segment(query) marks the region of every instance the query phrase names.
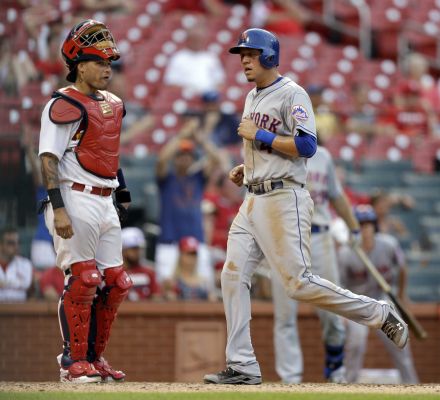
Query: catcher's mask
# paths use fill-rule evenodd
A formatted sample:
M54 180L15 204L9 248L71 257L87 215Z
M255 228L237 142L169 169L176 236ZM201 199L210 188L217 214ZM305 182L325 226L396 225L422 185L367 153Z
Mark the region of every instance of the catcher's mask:
M63 44L61 51L64 60L69 70L66 79L71 82L75 82L77 71L77 64L82 61L116 60L120 58L120 52L111 33L104 23L90 19L77 24L69 33Z

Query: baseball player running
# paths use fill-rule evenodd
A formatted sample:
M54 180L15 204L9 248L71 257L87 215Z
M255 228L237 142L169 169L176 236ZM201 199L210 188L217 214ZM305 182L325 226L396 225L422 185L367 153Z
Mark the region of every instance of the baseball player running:
M334 283L339 284L339 275L334 242L329 229L332 218L330 208L330 203L340 217L345 221L351 232L351 242L357 242L360 238L359 225L337 177L331 155L325 148L318 146L315 155L308 160L307 167L308 171L307 186L314 203L314 211L311 228L311 256L313 273ZM303 360L297 325L297 302L289 297L283 289L282 281L277 274L272 274L272 293L274 305L274 342L276 371L284 383L298 383L302 382L303 366ZM345 330L343 320L337 315L319 308L318 313L321 322L326 353L324 375L327 380L334 383L346 383L345 370L343 365Z
M404 347L408 337L408 326L387 302L357 295L313 274L311 270L310 237L313 202L308 191L304 188L307 173L305 161L317 151L315 123L311 102L305 90L288 78L281 76L278 71L279 59L279 41L272 33L261 29L249 29L242 33L236 46L228 50L234 54L239 54L244 73L249 82L255 82L256 86L247 96L242 120L237 131L244 141L244 164L233 168L229 176L237 185L246 184L247 194L229 231L226 259L221 276L222 290L227 326L226 370L204 376L205 383L222 384L260 384L262 380L260 368L252 347L249 322L251 318L250 299L250 286L251 278L261 260L265 257L274 273L278 274L289 297L301 301L305 301L326 310L331 311L368 326L384 330L389 338L399 347Z
M355 214L361 226L362 238L361 246L372 262L378 269L388 283L394 288L401 299L405 297L406 268L403 252L394 236L382 233L377 233L377 218L373 208L369 205L358 205L355 210ZM339 262L341 274L341 280L345 287L362 294L379 298L384 298L383 292L351 246L345 245L339 249ZM363 364L369 330L367 327L347 320L346 355L345 363L347 370L346 376L348 382L356 382ZM383 333L379 331L378 333L400 374L403 383L414 384L419 382L413 361L410 346L400 349L392 346Z
M57 265L65 272L65 289L59 304L59 320L64 346L63 354L57 357L60 364L60 380L78 383L86 383L109 380L124 381L125 374L112 368L102 355L109 339L111 327L118 308L132 284L122 265L121 226L112 198L113 191L121 219L131 200L119 164L119 139L124 107L120 99L105 90L111 78L111 62L119 58L119 53L111 33L103 23L93 20L86 20L75 26L69 33L62 46L62 55L69 69L67 78L73 85L57 90L43 110L39 148L44 182L48 192L50 202L45 210L46 225L53 237L57 258Z

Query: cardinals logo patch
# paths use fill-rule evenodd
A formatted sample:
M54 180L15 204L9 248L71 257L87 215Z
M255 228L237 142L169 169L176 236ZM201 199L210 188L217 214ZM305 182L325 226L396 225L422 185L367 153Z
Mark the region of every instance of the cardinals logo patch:
M292 115L295 120L300 123L300 122L304 122L308 120L309 117L307 112L305 108L301 105L296 105L292 106Z

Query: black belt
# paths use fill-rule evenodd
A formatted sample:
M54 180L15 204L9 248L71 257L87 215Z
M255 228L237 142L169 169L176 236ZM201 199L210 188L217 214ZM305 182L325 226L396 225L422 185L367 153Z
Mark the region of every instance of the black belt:
M270 185L265 185L264 182L259 183L255 184L246 185L248 192L258 195L270 192L271 191L277 189L281 189L284 187L284 183L281 179L277 181L270 181ZM305 184L292 183L292 186L297 186L303 188ZM289 184L286 184L286 186L290 186L290 182Z
M329 226L327 225L311 225L311 233L320 233L325 232L329 230Z

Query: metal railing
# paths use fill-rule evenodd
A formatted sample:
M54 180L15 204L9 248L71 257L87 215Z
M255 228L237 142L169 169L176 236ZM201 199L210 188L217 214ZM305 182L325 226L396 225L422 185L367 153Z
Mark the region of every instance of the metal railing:
M371 9L366 0L323 0L322 14L318 13L313 13L314 20L321 23L325 26L353 38L358 39L360 52L367 58L371 58L373 46L371 16ZM400 62L413 50L411 47L411 41L406 34L411 30L436 40L436 53L434 57L424 54L431 67L440 70L440 30L436 35L426 32L424 25L414 21L406 21L400 34L398 40L398 61ZM357 10L359 21L359 27L355 27L338 20L336 10L336 2L343 2Z
M314 20L319 22L328 27L340 33L344 34L353 38L358 39L359 43L359 50L366 58L370 58L372 54L371 14L370 9L365 0L323 0L323 5L322 16L318 13L312 13ZM349 25L337 19L335 9L336 1L342 1L349 5L353 6L357 11L360 23L358 28Z

